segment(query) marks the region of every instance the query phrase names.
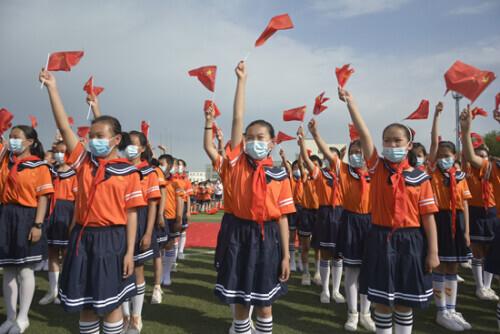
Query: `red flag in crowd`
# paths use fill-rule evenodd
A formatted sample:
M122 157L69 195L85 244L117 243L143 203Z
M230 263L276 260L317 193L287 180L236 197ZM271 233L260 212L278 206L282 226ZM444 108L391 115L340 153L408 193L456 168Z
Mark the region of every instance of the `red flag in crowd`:
M68 117L68 122L70 126L73 126L74 125L74 121L73 117Z
M196 69L191 70L187 73L191 76L197 77L200 82L209 90L213 93L215 89L215 85L217 66L213 65L209 65L211 66L206 66L200 67Z
M299 121L303 122L304 120L306 110L306 106L300 106L302 107L295 108L288 110L284 111L283 116L283 120L286 121Z
M149 136L149 130L150 126L147 122L143 120L142 122L141 120L141 131L146 137L147 139Z
M354 124L349 124L349 134L351 142L355 140L359 139L359 134Z
M471 110L472 119L474 119L477 117L475 116L480 116L487 117L488 115L488 113L482 108L476 107Z
M37 118L34 116L30 115L29 117L31 122L31 126L34 130L38 125Z
M406 118L404 119L410 120L414 120L427 119L429 114L429 101L425 99L423 99L420 103L416 111L415 111Z
M477 68L461 62L462 61L456 61L448 70L444 75L447 89L445 94L451 90L456 92L466 97L473 103L477 98L495 78L495 74L490 71L484 71Z
M92 75L85 84L83 88L84 91L87 92L88 95L93 95L97 96L105 89L102 87L94 86L93 77Z
M211 100L205 100L204 105L204 110L206 113L212 104L213 104L214 116L214 118L220 117L221 113L219 109L215 103Z
M86 126L82 126L77 128L77 134L79 138L86 138L90 130L90 127Z
M296 138L291 136L290 136L280 131L279 132L276 140L277 144L279 144L286 141L294 140Z
M338 83L338 84L342 89L350 77L354 72L354 68L350 68L350 64L345 64L347 65L344 65L340 68L336 68L335 71Z
M72 67L77 65L82 57L83 57L84 53L83 51L69 51L65 52L58 52L50 54L47 69L49 71L70 71Z
M470 134L473 147L475 149L484 144L484 140L483 139L479 134L472 132Z
M288 14L282 14L272 18L265 29L256 41L254 46L257 47L263 45L276 31L281 30L291 29L294 27L291 19Z
M328 107L324 105L329 99L330 98L324 97L325 92L323 92L318 96L316 97L315 102L313 113L314 115L318 115L328 108Z
M14 117L12 113L11 113L5 108L1 108L0 111L0 135L1 135L11 127L12 127L12 121Z

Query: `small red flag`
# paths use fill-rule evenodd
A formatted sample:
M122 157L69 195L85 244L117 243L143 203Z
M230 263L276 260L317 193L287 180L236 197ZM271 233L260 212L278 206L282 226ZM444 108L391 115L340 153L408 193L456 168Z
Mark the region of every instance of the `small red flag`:
M72 67L77 65L82 57L83 57L84 53L83 51L69 51L65 52L58 52L50 54L47 69L49 71L70 71Z
M495 110L499 111L497 110L499 110L500 102L500 93L497 93L495 97Z
M415 111L406 118L404 119L410 120L414 120L427 119L429 114L429 101L425 99L422 99L420 103L416 111Z
M31 126L34 130L38 125L37 118L34 116L30 115L29 117L31 122Z
M360 138L359 135L359 134L354 124L349 124L349 134L351 142Z
M282 14L272 18L265 29L256 41L254 46L257 47L263 45L276 31L281 30L291 29L294 27L291 19L288 14Z
M73 117L68 117L68 122L70 126L73 126L74 125L74 121Z
M306 107L307 106L302 106L300 107L284 111L283 114L283 120L286 121L299 121L303 122L305 117Z
M93 76L91 76L85 84L83 88L84 91L87 92L88 95L93 95L97 96L101 93L103 92L104 88L102 87L94 86L93 83Z
M314 115L318 115L328 108L328 107L322 104L326 103L329 99L330 98L324 97L325 92L323 91L320 95L316 97L315 102L313 113Z
M90 130L90 127L86 126L82 126L77 128L77 134L79 138L86 138Z
M496 137L496 141L499 142L500 142L500 135L497 135Z
M347 65L344 65L340 68L336 68L335 70L336 78L337 76L338 85L342 88L344 87L351 75L355 72L353 68L350 68L350 64L345 64Z
M191 76L197 77L200 82L209 90L213 93L215 89L215 85L217 66L213 65L209 65L211 66L206 66L200 67L196 69L191 70L187 73Z
M219 109L215 103L211 100L205 100L204 105L204 110L206 113L212 104L213 102L214 118L215 118L219 117L221 114Z
M487 117L488 115L488 113L482 108L476 107L471 110L472 119L474 119L477 117L475 116L480 116Z
M445 94L451 90L461 94L471 100L472 104L477 98L496 77L494 73L490 71L483 71L460 61L456 61L448 70L444 75L447 89Z
M141 120L141 131L146 137L147 139L149 135L149 130L150 126L147 122L143 120L142 122Z
M479 134L472 132L470 134L473 147L475 149L484 144L484 140L483 139Z
M294 140L296 138L291 136L290 136L280 131L279 132L277 136L276 143L279 144L286 141Z
M11 113L5 108L1 108L0 111L0 135L1 135L11 127L12 127L12 121L14 117L12 113Z

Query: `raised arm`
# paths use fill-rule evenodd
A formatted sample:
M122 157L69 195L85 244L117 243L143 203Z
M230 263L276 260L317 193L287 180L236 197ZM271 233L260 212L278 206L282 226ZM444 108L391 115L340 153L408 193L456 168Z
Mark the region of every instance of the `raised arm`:
M216 138L217 140L217 150L219 154L225 158L224 141L224 137L221 128L217 128Z
M332 166L336 165L335 156L335 155L331 153L329 147L325 141L324 141L320 135L315 119L313 119L308 123L308 127L311 134L317 146L324 156L329 161L331 166Z
M211 161L214 163L218 160L219 154L213 143L213 135L212 131L214 115L214 111L211 105L205 113L205 117L204 138L204 149Z
M431 142L430 151L428 157L428 161L433 165L436 161L437 154L439 142L439 119L441 115L441 113L443 109L443 103L439 102L436 106L434 115L432 128L431 135Z
M305 146L304 135L303 127L301 126L300 126L297 133L298 144L300 149L300 155L305 166L309 171L311 175L313 174L315 166L314 164L309 157Z
M460 120L461 132L463 148L463 154L465 158L473 167L477 168L481 168L484 159L475 154L470 134L471 133L471 129L472 117L468 106L460 115Z
M94 117L95 118L97 118L101 116L102 114L100 108L99 102L97 96L92 94L93 95L87 95L87 97L86 99L88 104L91 106Z
M355 127L359 134L361 143L362 150L364 155L365 159L370 159L375 149L372 138L370 132L363 119L359 111L356 103L352 95L347 91L339 87L338 90L340 100L346 102L350 116Z
M44 82L48 92L53 114L56 124L67 147L68 152L71 153L75 148L78 143L78 139L71 127L61 99L57 87L56 80L52 73L49 72L44 69L42 69L39 75L40 82Z
M246 81L247 77L246 66L244 62L240 61L235 70L237 77L237 84L234 103L233 116L231 136L231 148L235 148L241 144L243 137L244 119L246 92Z
M292 170L290 166L287 161L285 151L282 149L280 149L279 153L282 160L282 165L286 170L290 178L292 175Z

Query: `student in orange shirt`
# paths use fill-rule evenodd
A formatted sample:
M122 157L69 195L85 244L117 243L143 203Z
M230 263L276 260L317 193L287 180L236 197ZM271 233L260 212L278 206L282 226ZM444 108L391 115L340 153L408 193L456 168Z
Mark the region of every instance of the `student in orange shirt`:
M457 279L458 263L467 262L472 256L470 249L468 206L467 201L471 196L467 183L465 173L456 169L455 162L457 156L455 145L449 141L439 141L439 118L443 109L443 105L440 101L436 107L433 123L431 138L432 139L430 151L428 157L428 169L431 176L431 183L439 211L435 215L438 244L438 252L440 264L433 273L433 286L435 302L437 309L436 322L445 328L454 331L471 330L471 326L455 308L457 299Z
M136 294L133 260L137 222L137 208L146 205L142 192L139 171L126 160L118 158L118 150L121 140L121 126L118 120L110 116L103 116L93 119L90 130L89 153L72 130L57 89L55 77L49 71L41 70L39 79L47 88L56 124L66 144L69 155L67 162L77 173L78 187L74 221L70 228L71 234L60 283L59 295L64 308L67 312L80 312L80 332L90 334L99 333L101 316L103 320L103 333L120 333L123 329L123 319L121 303Z
M231 209L233 214L218 242L216 254L220 257L216 260L219 264L215 293L223 303L236 304L232 327L230 333L251 334L249 314L249 306L254 304L257 314L256 333L265 333L272 332L272 302L287 292L286 282L290 276L288 241L288 224L286 215L295 211L289 179L284 168L273 168L270 155L275 139L273 127L265 121L259 120L250 123L244 131L243 127L245 103L246 73L245 63L241 61L235 70L238 79L234 107L231 142L227 155L229 161L230 185L233 198ZM212 131L211 127L205 127L205 131Z
M411 166L422 171L426 171L427 165L427 152L425 148L421 143L415 142L413 144L413 148L409 151L408 158L409 162Z
M142 309L144 302L144 296L146 288L144 273L144 265L148 260L153 259L154 255L159 252L154 227L156 222L158 203L161 197L159 182L155 170L150 164L152 153L148 145L148 141L146 137L142 132L135 131L123 134L121 146L124 148L124 156L141 172L141 186L144 199L147 201L147 205L137 208L137 229L135 243L134 259L136 280L137 294L131 299L132 309L132 316L130 316L130 303L127 301L123 303L124 323L124 327L130 331L135 332L141 332L142 328Z
M438 211L434 198L428 174L410 166L407 159L408 152L412 147L412 132L405 126L398 123L391 124L384 129L382 137L383 141L383 158L379 157L368 129L358 110L352 95L339 87L339 98L346 102L351 118L360 136L361 145L371 179L371 190L370 199L372 207L372 227L368 233L360 276L360 292L368 295L369 300L375 304L375 321L377 333L385 334L392 333L394 308L395 334L411 333L413 324L413 307L427 307L432 294L432 282L431 271L440 264L437 252L436 226L433 214Z
M49 216L46 223L48 244L49 266L48 276L49 280L49 289L47 293L38 303L42 305L46 305L54 302L61 303L57 298L58 294L58 285L60 269L59 260L59 255L64 258L66 249L68 245L69 227L73 218L74 210L75 195L78 190L76 176L76 172L65 162L66 148L65 143L61 141L54 144L54 154L55 166L51 170L55 193L52 196L49 206Z
M484 200L490 197L490 192L492 192L496 201L496 208L491 207L491 199L484 202L488 208L483 208L483 215L487 215L492 222L494 229L495 237L486 256L484 271L490 275L500 275L500 202L500 163L498 159L490 159L490 157L484 155L484 150L474 149L470 135L472 119L470 111L468 108L460 114L460 122L462 134L463 151L465 159L469 162L474 170L474 175L477 175L477 170L484 188ZM500 303L498 303L496 312L498 325L500 329ZM497 121L500 122L500 115L497 110L495 114ZM485 223L483 219L478 218L478 224ZM494 211L496 214L496 218L491 217ZM471 217L471 235L472 233L472 215ZM477 268L476 271L475 275L479 276Z
M178 249L177 258L182 261L185 257L184 254L184 250L187 238L187 231L191 217L191 212L189 209L191 206L191 196L193 193L193 188L191 183L188 177L187 166L186 162L180 158L178 161L178 171L177 178L184 190L184 205L182 221L182 230L179 238L178 245Z
M54 191L48 165L42 160L44 156L43 146L39 140L37 132L31 127L23 125L13 126L9 135L8 148L0 144L0 202L2 206L0 212L0 264L3 268L3 295L6 311L7 319L0 327L0 333L23 333L29 326L28 314L35 290L35 278L33 266L46 258L47 246L47 239L43 227L43 223L47 210L48 198ZM19 310L17 313L18 297L19 295Z

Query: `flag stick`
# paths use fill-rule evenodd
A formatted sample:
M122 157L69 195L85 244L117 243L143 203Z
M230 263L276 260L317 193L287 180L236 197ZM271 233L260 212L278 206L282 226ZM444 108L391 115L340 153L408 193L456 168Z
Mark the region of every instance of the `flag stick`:
M89 120L90 118L91 113L92 109L92 106L90 101L88 111L86 119Z
M48 53L46 64L44 68L44 70L47 70L50 56L50 53ZM44 80L42 80L41 84L40 89L43 89L44 84L45 84Z
M243 57L243 62L246 62L248 58L251 53L251 51L248 51L244 58Z

